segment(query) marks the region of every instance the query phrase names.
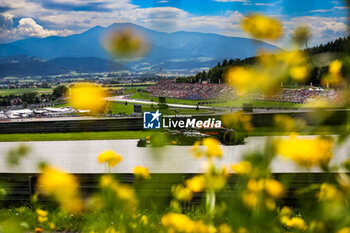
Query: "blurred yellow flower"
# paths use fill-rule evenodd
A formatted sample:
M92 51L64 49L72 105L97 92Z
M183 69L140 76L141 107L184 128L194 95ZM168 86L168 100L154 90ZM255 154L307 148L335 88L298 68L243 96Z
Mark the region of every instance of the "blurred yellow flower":
M211 138L205 138L204 140L203 138L202 145L205 146L207 148L206 151L206 155L208 158L212 157L216 157L221 158L223 153L221 147L220 148L220 143L217 139Z
M267 93L271 91L275 88L276 83L275 83L273 78L265 71L258 72L251 67L244 67L236 66L229 69L225 74L225 80L228 85L232 86L237 96L242 96L246 95L250 93Z
M168 232L195 233L207 233L216 232L212 228L206 225L201 221L194 221L192 220L187 216L183 214L171 213L169 213L162 217L161 222L164 227L168 229Z
M52 221L49 225L49 228L52 230L54 230L56 227L54 223Z
M304 128L306 124L305 120L301 119L293 119L291 116L279 114L274 116L274 119L276 130L283 132L294 132L300 130Z
M281 216L285 216L289 217L293 214L292 213L291 209L287 206L283 206L281 210L280 209L280 214Z
M343 196L342 192L337 189L335 185L330 184L326 183L323 183L320 188L320 191L318 195L320 201L341 201L343 200Z
M55 168L48 166L43 167L42 173L38 179L38 189L45 195L52 196L60 203L62 208L67 211L71 212L76 213L80 212L83 206L83 204L79 196L79 184L75 176L68 174L63 170Z
M237 164L232 164L231 167L234 172L240 174L247 174L251 173L252 169L252 166L250 162L246 161L241 161Z
M103 43L104 47L111 55L123 58L129 58L141 56L145 54L149 51L150 45L146 39L144 35L130 27L127 27L121 30L113 30L108 33Z
M149 179L151 178L150 175L148 168L140 166L136 166L133 170L134 175L138 178Z
M143 224L146 225L147 225L149 221L147 216L146 215L142 215L140 219Z
M264 188L264 184L263 180L258 180L250 179L247 184L247 190L251 191L252 192L261 192Z
M281 198L284 194L285 190L283 185L278 181L273 179L267 179L263 181L265 182L264 183L265 187L264 187L266 191L271 197L276 199L277 198Z
M298 81L302 81L306 79L308 77L309 73L309 66L305 65L299 65L301 66L297 66L291 67L290 71L290 75L294 80Z
M40 216L38 216L38 221L39 223L43 223L47 221L48 219L48 217Z
M115 197L124 202L129 211L133 212L136 208L137 204L137 200L135 192L133 188L128 185L124 184L121 184L114 179L113 176L109 175L103 175L100 181L100 185L102 188L111 190L115 193Z
M122 161L122 156L116 153L112 150L107 150L103 152L98 156L98 162L101 163L107 163L108 165L108 167L113 167Z
M200 192L205 188L206 182L205 177L202 175L198 175L186 180L186 186L193 192Z
M230 226L226 224L223 224L219 225L217 229L217 233L233 233L233 232Z
M191 149L191 153L196 157L198 158L204 156L211 158L216 157L221 158L223 153L221 148L220 145L220 141L216 140L218 139L210 138L206 138L201 141L196 141ZM201 144L202 146L202 147L200 146Z
M174 196L176 200L183 201L189 201L193 198L193 194L191 190L187 187L186 187L181 184L176 184L178 185L173 185L171 191L172 189L173 196Z
M248 132L253 131L253 126L251 122L252 116L247 114L244 114L243 111L238 111L232 114L226 114L222 116L223 125L229 127L229 128L233 128L236 130L240 131L244 131Z
M338 231L336 232L339 233L350 233L350 228L349 227L346 227L342 228Z
M294 161L298 164L302 166L308 167L315 166L322 166L327 165L329 161L333 156L332 151L333 145L333 141L331 138L327 138L319 136L314 138L300 138L297 134L293 133L289 137L285 139L281 139L276 142L276 150L277 154L281 155Z
M302 218L298 217L292 217L291 219L287 219L285 223L284 223L286 226L301 230L306 230L307 228L307 226L305 222Z
M48 211L43 210L38 208L36 211L37 215L45 217L48 215Z
M103 113L106 106L106 102L105 98L107 97L106 91L100 86L97 85L93 83L75 83L68 91L68 95L70 104L76 109L87 110L89 110L94 113Z
M258 205L259 201L259 194L254 192L244 192L242 196L243 203L246 204L244 205L251 209L255 209Z
M328 84L335 85L341 84L343 80L342 74L341 70L343 65L341 61L337 60L334 60L329 66L329 74L322 78L321 82L323 86L327 86Z
M334 60L329 66L329 73L336 75L341 73L342 66L342 62L338 60Z
M253 36L254 38L261 39L275 40L280 38L283 32L283 29L281 24L280 21L274 18L270 17L260 14L251 14L246 17L244 17L241 23L242 27L243 30Z

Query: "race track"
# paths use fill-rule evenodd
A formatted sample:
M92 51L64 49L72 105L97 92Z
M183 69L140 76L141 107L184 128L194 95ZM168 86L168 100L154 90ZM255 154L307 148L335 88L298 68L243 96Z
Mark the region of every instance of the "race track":
M137 140L93 140L91 141L52 141L30 142L0 142L1 153L0 162L0 173L38 173L37 164L42 161L63 168L72 173L102 173L107 172L106 165L97 163L97 156L105 150L111 149L123 156L123 161L110 171L117 173L131 173L133 168L138 165L148 167L151 173L198 173L203 172L204 160L198 160L192 157L189 152L191 146L167 146L163 148L136 148ZM242 155L249 151L262 150L267 137L251 137L246 139L246 145L228 146L222 146L224 153L223 159L214 161L218 164L230 164L239 162ZM18 146L20 144L28 145L31 149L29 156L22 160L21 166L10 168L6 165L5 160L6 155L9 150ZM301 172L306 172L296 166L291 162L279 157L272 162L272 171L276 173ZM347 157L350 150L350 138L341 146L334 149L334 157L332 162L342 161ZM313 136L304 136L308 138ZM312 170L317 172L318 170Z

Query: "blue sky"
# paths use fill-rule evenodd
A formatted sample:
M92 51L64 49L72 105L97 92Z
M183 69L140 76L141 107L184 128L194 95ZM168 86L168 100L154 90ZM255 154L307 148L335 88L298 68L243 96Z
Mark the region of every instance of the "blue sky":
M30 37L43 37L55 35L64 36L76 33L80 33L92 27L99 25L105 27L118 22L131 22L155 30L167 32L182 31L193 31L215 33L230 36L249 37L240 28L239 24L244 15L254 12L260 12L281 19L284 27L284 38L280 41L272 42L282 47L286 47L291 32L297 25L306 24L312 29L313 36L309 44L313 45L326 42L346 35L347 25L347 8L342 0L333 0L327 1L319 0L199 0L0 0L0 42L7 42Z

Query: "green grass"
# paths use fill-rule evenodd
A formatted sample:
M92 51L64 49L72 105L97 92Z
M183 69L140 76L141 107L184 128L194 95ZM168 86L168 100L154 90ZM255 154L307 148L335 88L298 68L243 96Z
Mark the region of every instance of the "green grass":
M80 140L102 140L125 139L138 139L144 137L150 136L152 133L152 131L113 131L109 132L88 132L66 133L58 133L28 134L0 134L0 142L21 141L57 141Z
M108 106L108 107L112 112L112 114L117 114L121 113L124 114L129 115L134 112L134 104L130 103L126 105L123 103L114 102L110 102ZM175 114L175 110L178 111L178 114L200 114L207 113L210 111L206 110L184 109L178 109L173 108L169 109L161 109L160 112L164 114L168 114L171 115ZM154 111L157 109L155 105L153 109L151 105L142 105L142 111Z
M11 94L18 95L31 92L37 92L41 94L45 94L52 93L52 89L50 88L20 88L18 89L0 89L0 95L9 95Z
M169 103L186 104L193 105L197 105L197 103L202 101L204 100L192 100L182 99L170 98L166 98L166 102ZM158 102L158 97L154 97L149 95L151 94L144 92L138 92L131 96L132 99L137 99L152 100L156 102ZM208 101L210 101L209 99ZM215 101L214 99L213 101Z

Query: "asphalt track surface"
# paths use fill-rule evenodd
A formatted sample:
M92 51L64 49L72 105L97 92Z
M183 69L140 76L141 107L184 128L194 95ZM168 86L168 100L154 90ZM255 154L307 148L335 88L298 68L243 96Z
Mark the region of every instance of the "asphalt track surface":
M143 166L148 167L151 173L200 173L204 171L205 165L204 159L195 159L190 153L191 146L166 146L162 148L141 148L136 146L138 140L91 140L87 141L50 141L28 142L0 142L0 173L38 173L37 164L43 161L55 166L63 168L68 172L73 173L103 173L108 171L106 165L97 163L97 156L102 152L110 148L123 156L122 162L110 171L114 173L132 173L132 169L136 166ZM244 145L228 146L222 146L224 153L223 158L215 160L217 165L230 164L239 162L243 154L251 151L262 150L266 141L267 137L248 137ZM31 152L26 158L22 160L20 166L11 168L6 165L6 155L8 151L16 147L21 144L27 145L31 148ZM272 163L272 172L277 173L285 173L306 172L292 162L278 156ZM350 150L350 138L345 143L333 150L334 156L331 163L338 163L346 159ZM320 170L312 169L314 173ZM303 136L306 137L314 137L312 136Z

